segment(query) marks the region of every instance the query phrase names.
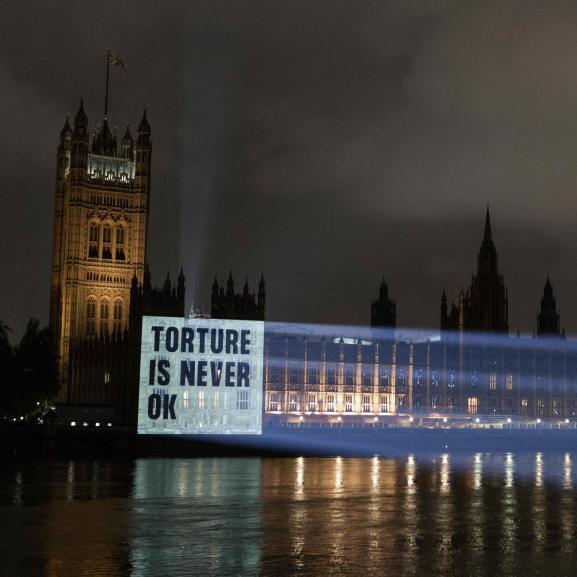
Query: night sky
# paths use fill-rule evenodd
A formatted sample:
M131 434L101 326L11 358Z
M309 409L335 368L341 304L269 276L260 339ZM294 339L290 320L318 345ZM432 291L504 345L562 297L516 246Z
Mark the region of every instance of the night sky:
M182 262L187 280L187 300L207 306L214 274L224 281L230 268L241 285L246 277L255 288L262 270L267 282L268 320L366 324L383 274L397 300L399 326L438 327L440 296L444 287L450 299L469 283L482 237L485 207L491 206L493 233L509 295L510 329L532 332L546 275L550 273L567 333L577 333L577 213L577 2L485 0L444 2L335 0L138 2L20 2L4 3L0 12L0 160L3 219L0 234L4 267L0 287L0 317L18 337L30 315L47 324L56 145L67 111L74 115L83 94L91 129L102 120L107 45L128 64L126 69L112 68L109 122L121 131L129 119L134 133L146 102L153 134L153 165L149 257L154 282L160 285L169 269L174 279Z

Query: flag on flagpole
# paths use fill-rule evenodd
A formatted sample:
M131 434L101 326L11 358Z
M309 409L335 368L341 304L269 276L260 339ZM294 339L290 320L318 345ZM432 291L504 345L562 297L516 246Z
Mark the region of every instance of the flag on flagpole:
M126 67L126 64L118 57L111 53L110 54L110 58L109 63L113 65L122 67Z

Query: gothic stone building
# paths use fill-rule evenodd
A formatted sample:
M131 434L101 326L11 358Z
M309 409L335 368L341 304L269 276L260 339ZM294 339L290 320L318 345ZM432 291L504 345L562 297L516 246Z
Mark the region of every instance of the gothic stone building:
M371 306L371 329L345 328L340 334L324 333L304 327L287 332L282 326L266 328L265 410L268 421L373 424L415 415L421 418L450 415L471 420L480 415L562 419L577 417L577 345L564 339L550 280L546 282L539 312L537 334L534 338L508 337L508 294L498 267L498 256L492 237L490 217L487 210L484 234L477 260L477 271L468 290L461 291L458 305L453 304L449 313L445 293L441 301L441 333L437 337L400 340L394 330L395 309L383 281L378 299Z
M266 288L264 278L262 275L258 286L258 295L250 291L247 278L245 282L242 293L235 292L234 282L231 270L227 281L226 292L224 286L220 286L216 277L212 286L211 301L211 317L223 319L256 320L265 320L266 306Z
M184 315L184 277L181 271L176 288L172 287L169 278L162 290L152 289L146 263L152 149L151 132L145 108L135 142L127 125L120 145L106 118L90 136L83 100L71 126L68 119L60 134L57 157L50 305L50 326L55 339L61 384L59 401L64 404L92 405L105 404L117 408L127 417L138 381L140 322L142 314Z

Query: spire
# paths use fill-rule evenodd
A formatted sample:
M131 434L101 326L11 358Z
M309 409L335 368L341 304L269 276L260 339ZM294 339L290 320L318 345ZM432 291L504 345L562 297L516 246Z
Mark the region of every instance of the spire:
M227 297L233 298L234 296L234 282L232 274L232 270L231 272L230 270L229 275L227 282Z
M134 143L130 130L129 124L127 121L125 133L123 137L121 143L122 156L126 158L133 159L133 147Z
M384 277L383 276L382 281L380 287L380 297L383 301L384 300L388 299L388 286L386 282Z
M108 156L116 156L116 139L109 127L107 118L105 117L101 126L93 141L92 148L92 153Z
M537 320L537 332L538 336L561 336L560 325L560 316L556 304L556 300L554 296L552 285L548 274L540 304L540 308Z
M489 207L487 205L483 240L478 255L478 260L477 277L481 277L490 278L497 281L499 276L498 267L498 256L492 237ZM472 286L476 280L472 279Z
M167 274L163 287L163 292L170 294L172 286L170 278L170 274L168 271Z
M151 287L151 275L149 267L147 262L145 262L144 266L143 285L143 289L146 291L150 291Z
M265 283L263 274L262 272L259 284L257 300L257 307L259 314L259 320L265 320L266 300L266 294Z
M147 117L147 110L145 106L142 118L138 126L138 131L137 146L142 147L149 148L151 143L150 135L151 131L149 123Z
M74 122L75 127L78 126L82 126L86 127L88 123L88 121L86 113L84 109L84 99L81 97L79 109L75 117Z
M65 123L60 133L60 136L61 140L68 139L71 137L72 132L69 120L70 120L70 115L71 114L67 113Z
M132 134L131 136L130 129L130 124L131 123L127 122L125 132L122 141L123 143L128 142L132 143L133 141Z
M492 243L492 235L490 218L489 205L487 205L486 212L486 217L484 231L484 237L483 242L486 243Z
M151 130L147 117L147 109L145 105L143 112L143 115L138 127L138 132L142 134L150 134Z

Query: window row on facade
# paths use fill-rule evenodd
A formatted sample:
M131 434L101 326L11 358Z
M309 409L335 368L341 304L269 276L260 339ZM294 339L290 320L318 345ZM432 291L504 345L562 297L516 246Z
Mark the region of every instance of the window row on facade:
M91 195L91 203L96 205L120 207L125 208L129 208L129 200L128 198L113 196L103 196Z
M410 396L405 393L394 394L368 393L357 394L342 392L302 392L266 390L265 411L269 413L305 413L331 416L358 415L373 416L391 414L440 412L449 414L454 413L496 415L505 415L534 416L548 418L577 417L577 398L553 397L546 395L520 397L511 395L504 398L492 396L487 398L467 397L465 410L460 412L457 401L451 394L443 398L434 394L428 403L421 395Z
M86 271L86 280L96 282L114 283L121 284L127 284L127 280L125 276L116 275L105 273L101 273L93 271Z
M181 397L182 410L230 410L232 409L250 411L250 391L245 389L236 390L236 395L221 395L219 390L214 389L210 390L199 389L193 390L185 388Z
M125 225L112 225L108 223L102 223L92 222L89 224L88 245L88 258L93 259L111 260L126 261L126 254L127 233Z
M99 301L95 296L89 296L86 302L86 336L113 334L121 331L123 327L123 301L120 297L113 300L106 296L101 297Z

